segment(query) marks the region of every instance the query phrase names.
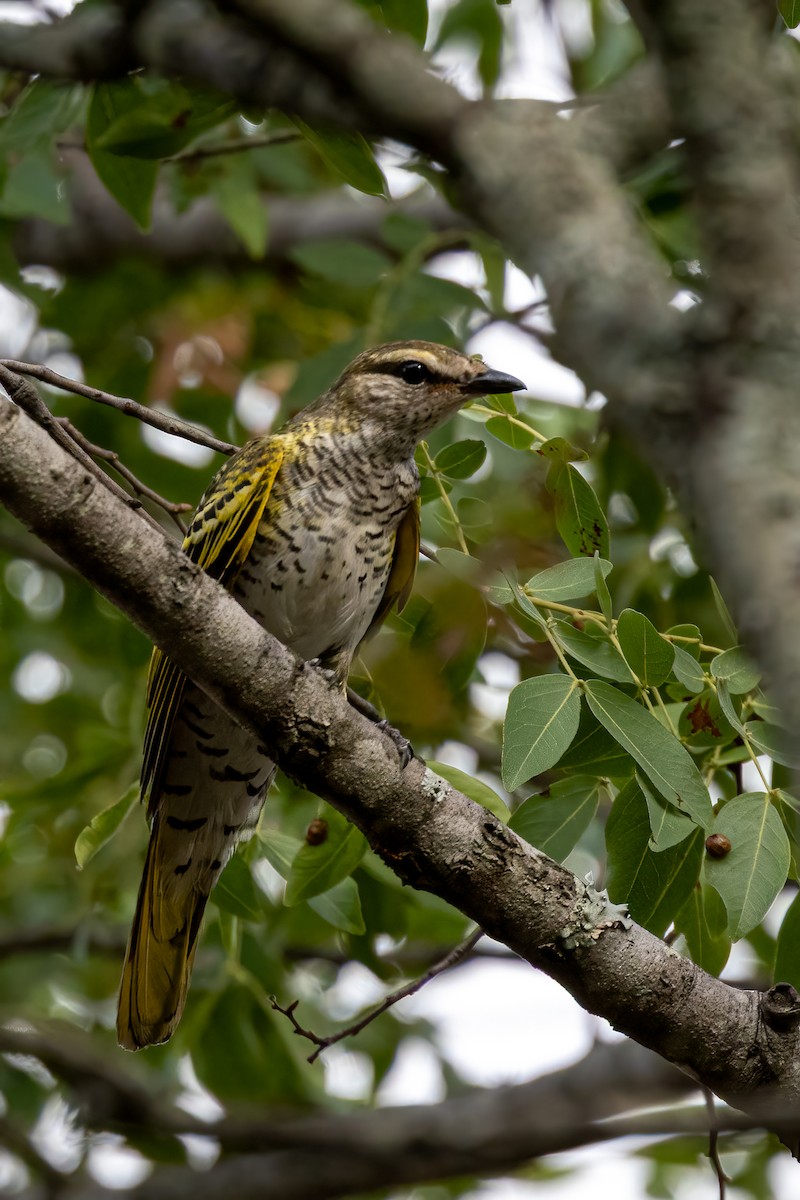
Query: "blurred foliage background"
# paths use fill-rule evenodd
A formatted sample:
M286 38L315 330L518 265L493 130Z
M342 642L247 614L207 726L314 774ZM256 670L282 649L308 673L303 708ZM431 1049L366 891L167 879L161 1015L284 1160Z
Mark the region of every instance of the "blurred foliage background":
M698 568L679 514L649 468L606 426L601 398L559 403L549 382L547 298L526 284L494 243L448 208L435 169L400 149L308 128L275 112L239 112L227 98L143 74L121 83L84 86L0 75L0 351L180 416L235 444L278 424L324 389L360 348L397 338L424 338L485 352L494 367L529 378L518 410L467 411L435 435L421 456L424 545L461 553L421 562L413 599L363 651L352 682L406 734L423 757L450 764L492 788L512 809L571 774L550 772L507 793L501 779L501 728L510 688L555 669L554 650L525 610L497 602L483 585L505 573L523 580L580 552L559 527L559 497L541 441L562 438L609 520L603 554L615 564L608 581L615 613L634 608L662 631L691 622L715 648L733 644L706 574ZM147 830L137 800L149 644L122 617L8 516L0 512L0 1018L57 1023L85 1032L97 1053L116 1061L113 1018L122 951L141 870ZM287 906L283 882L321 803L282 779L269 797L259 836L239 851L212 897L185 1017L172 1043L139 1056L131 1068L157 1092L223 1105L356 1106L373 1102L407 1038L425 1039L439 1057L448 1094L466 1086L425 1022L391 1010L357 1037L358 1083L349 1096L326 1088L326 1072L267 999L300 1000L302 1024L326 1033L340 1020L330 991L348 961L360 962L386 990L434 962L470 932L465 917L434 897L404 888L372 853L359 846L352 872L323 892ZM546 39L561 96L599 89L630 68L642 52L636 28L616 0L566 0L536 7L479 0L365 4L378 22L413 35L471 94L498 92L526 75L532 41ZM42 385L46 402L164 498L194 504L222 458L77 395ZM680 147L673 147L627 181L629 195L675 282L677 302L689 304L703 290L694 234L681 187ZM0 1056L0 1089L8 1111L28 1130L57 1130L62 1163L74 1168L98 1147L78 1136L51 1075ZM676 1195L697 1167L696 1143L649 1150L651 1195ZM567 861L607 881L602 827L613 787ZM741 1162L741 1194L767 1196L767 1143L755 1139ZM750 933L746 969L768 979L775 956L775 929L759 923ZM135 1174L188 1151L130 1134ZM27 1168L11 1154L0 1167L0 1184L23 1186ZM742 793L740 753L733 753L727 770ZM416 1194L470 1193L465 1181ZM180 534L166 513L149 505L172 537ZM192 242L194 219L213 239Z

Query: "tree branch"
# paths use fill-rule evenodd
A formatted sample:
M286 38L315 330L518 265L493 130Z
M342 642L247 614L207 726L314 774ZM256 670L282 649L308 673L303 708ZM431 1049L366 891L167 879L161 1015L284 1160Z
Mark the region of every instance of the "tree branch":
M314 1063L323 1050L347 1038L355 1036L380 1016L403 999L415 994L436 977L467 959L483 934L483 930L475 930L464 940L431 966L420 976L406 983L390 993L375 1007L364 1016L334 1034L322 1037L302 1027L294 1015L299 1001L294 1001L284 1008L278 1002L275 996L270 996L271 1008L289 1018L295 1033L311 1041L317 1047L308 1057L308 1063Z
M453 789L415 760L401 771L393 743L320 676L262 630L226 592L103 487L10 402L0 400L0 498L22 520L121 609L239 722L252 730L289 775L334 804L365 832L375 849L405 882L441 895L500 941L562 983L587 1010L604 1015L617 1027L684 1068L719 1094L746 1109L770 1097L785 1109L800 1099L800 1040L796 1020L771 1021L770 994L738 991L711 977L640 928L621 921L603 897L517 837L488 812Z
M177 417L147 407L129 398L117 396L61 375L44 365L2 358L0 362L0 381L6 386L7 373L35 378L47 384L111 407L159 430L206 447L226 455L233 453L236 447ZM57 425L57 419L50 414L50 420ZM49 412L40 400L41 410ZM95 448L90 453L100 452L100 448ZM105 456L109 451L101 451ZM143 494L150 494L146 489Z
M245 1200L280 1195L309 1200L458 1175L506 1171L543 1155L636 1133L704 1132L709 1118L703 1109L641 1113L635 1110L676 1103L695 1089L686 1076L633 1044L596 1044L581 1062L521 1085L475 1090L436 1105L417 1105L349 1113L223 1117L206 1123L155 1097L86 1049L84 1038L60 1031L0 1029L0 1052L35 1056L67 1086L89 1128L146 1133L163 1138L193 1134L217 1141L227 1155L204 1174L183 1168L162 1173L124 1195L129 1200L158 1200L192 1195L200 1200L235 1194ZM66 1200L95 1200L120 1193L87 1190L84 1180L65 1189ZM719 1129L752 1128L752 1121L730 1111L719 1114Z
M800 614L800 412L797 405L797 366L800 355L800 246L796 234L797 173L790 132L794 117L794 99L785 95L782 76L772 71L762 12L746 0L647 0L674 112L676 129L685 139L709 281L704 303L694 317L694 338L685 355L691 369L687 382L695 413L691 438L686 444L685 505L694 514L710 563L765 671L766 681L793 729L800 723L800 645L796 636Z

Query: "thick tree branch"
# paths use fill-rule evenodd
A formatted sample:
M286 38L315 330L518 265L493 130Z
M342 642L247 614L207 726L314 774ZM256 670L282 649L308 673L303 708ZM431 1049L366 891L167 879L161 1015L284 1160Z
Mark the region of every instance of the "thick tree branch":
M0 1029L0 1051L35 1056L64 1084L88 1128L169 1138L190 1134L216 1140L226 1157L203 1175L183 1168L166 1172L123 1195L130 1200L158 1200L186 1195L202 1200L234 1194L243 1200L280 1195L309 1200L464 1174L504 1172L537 1157L631 1134L705 1132L708 1118L703 1109L642 1113L638 1110L685 1100L695 1088L685 1075L632 1044L597 1044L580 1062L527 1083L493 1089L477 1089L442 1103L336 1114L226 1116L208 1124L147 1093L143 1087L95 1056L75 1034ZM751 1128L751 1121L730 1110L719 1116L720 1129ZM103 1188L87 1193L85 1180L65 1191L69 1199L109 1196Z
M89 274L108 269L109 263L122 256L143 256L174 268L188 269L213 265L229 269L253 269L255 264L214 203L208 197L197 200L184 211L176 212L167 195L157 190L150 231L143 233L100 183L84 156L71 151L69 191L73 218L69 225L57 225L37 217L18 222L13 235L13 248L19 264L44 264L68 273ZM388 216L395 213L423 221L435 231L467 229L470 223L438 197L414 197L389 206L381 200L333 192L309 197L265 196L270 231L262 263L273 269L288 264L293 248L321 239L344 237L383 247L382 227Z
M623 927L606 901L585 884L515 836L492 815L457 792L415 760L401 771L393 744L319 675L259 628L227 593L112 495L9 401L0 403L0 498L14 513L126 613L225 709L255 733L289 774L334 804L364 831L377 851L404 881L448 899L490 934L561 982L589 1010L606 1016L615 1026L680 1065L719 1094L745 1108L768 1097L792 1107L800 1098L800 1036L794 1021L770 1023L769 994L738 991L709 976L637 926Z
M800 358L800 249L796 226L797 173L790 136L795 106L772 66L761 12L747 0L646 0L657 37L678 131L685 137L709 281L704 304L696 315L694 344L686 351L696 418L687 450L684 501L694 515L713 569L730 600L743 631L765 668L767 681L794 729L800 721L800 572L800 412L797 405L797 371Z

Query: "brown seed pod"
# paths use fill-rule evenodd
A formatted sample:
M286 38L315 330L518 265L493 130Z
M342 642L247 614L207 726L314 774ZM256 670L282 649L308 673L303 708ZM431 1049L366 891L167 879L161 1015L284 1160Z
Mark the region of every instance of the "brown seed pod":
M327 840L328 834L328 824L326 820L322 818L314 818L308 825L306 833L306 843L313 846L322 844Z
M723 858L729 854L732 848L732 844L729 838L725 834L716 833L709 836L705 842L706 853L713 858L719 859Z

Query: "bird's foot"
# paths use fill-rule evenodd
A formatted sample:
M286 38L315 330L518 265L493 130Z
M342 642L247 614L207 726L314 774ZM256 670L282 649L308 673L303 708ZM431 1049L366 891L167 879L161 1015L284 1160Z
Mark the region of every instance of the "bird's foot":
M342 686L340 676L336 669L323 665L321 658L315 658L307 661L306 665L310 667L319 673L331 688L341 689Z
M388 736L396 748L402 771L410 763L415 756L412 744L403 734L386 719L382 719L376 722L377 728Z
M413 748L409 740L386 719L382 717L377 708L353 689L348 687L347 693L350 704L359 712L366 717L391 739L397 750L401 768L403 770L415 756Z

